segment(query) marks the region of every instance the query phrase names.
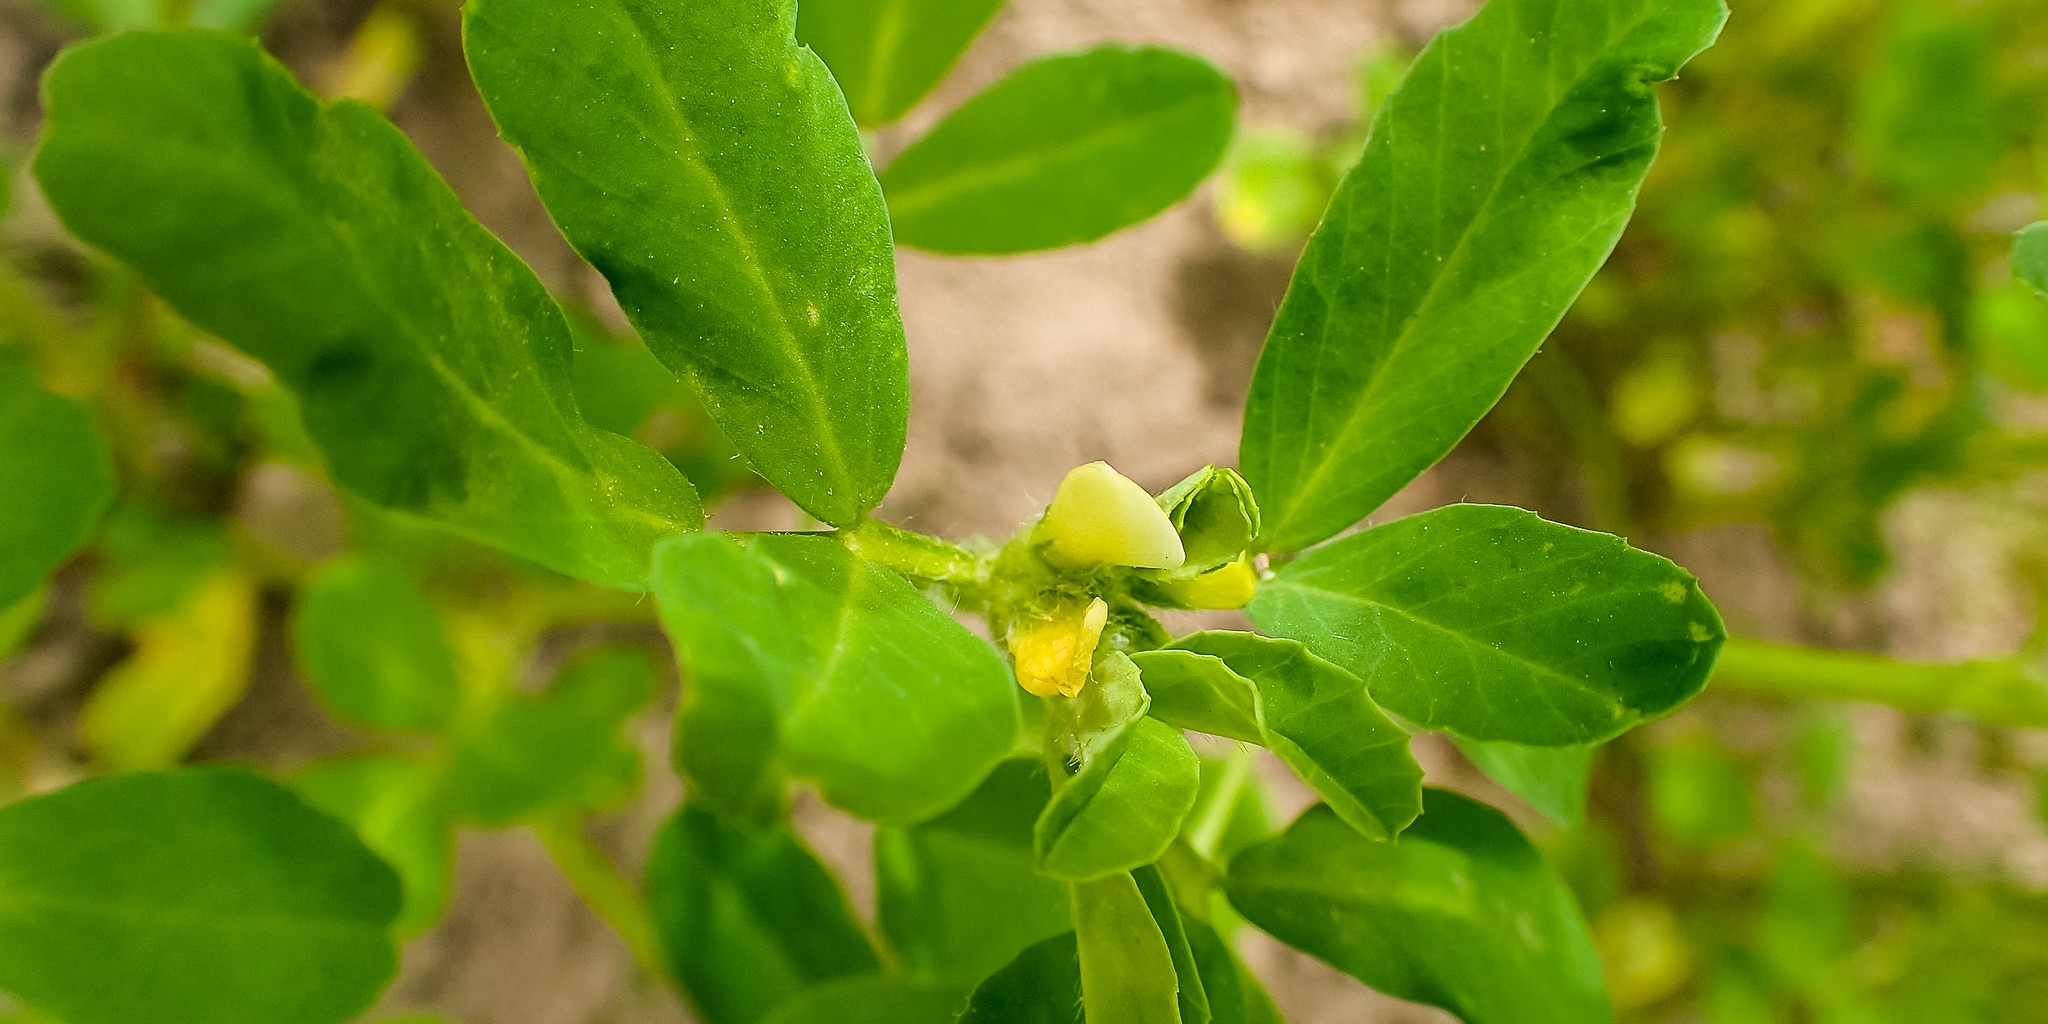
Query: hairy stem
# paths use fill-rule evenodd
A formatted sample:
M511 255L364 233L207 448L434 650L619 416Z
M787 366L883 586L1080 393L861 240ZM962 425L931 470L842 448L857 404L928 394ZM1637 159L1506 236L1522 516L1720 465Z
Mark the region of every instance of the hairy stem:
M615 863L591 841L581 820L573 814L557 812L533 820L529 825L576 892L625 941L638 967L650 976L673 986L667 960L650 910L638 888L620 872Z
M1872 654L1780 645L1732 637L1723 648L1712 679L1714 687L1746 693L1794 698L1876 702L1918 714L1954 714L1992 725L2048 729L2048 681L2029 674L2021 663L2005 660L1934 663L1906 662Z
M988 562L959 547L939 539L890 525L874 519L867 519L839 533L848 548L863 559L884 565L908 577L977 592L988 587L990 568Z

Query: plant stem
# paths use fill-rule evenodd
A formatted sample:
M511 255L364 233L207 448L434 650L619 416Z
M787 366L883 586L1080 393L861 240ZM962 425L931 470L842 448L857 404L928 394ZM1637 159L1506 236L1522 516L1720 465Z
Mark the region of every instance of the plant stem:
M871 519L867 519L839 533L849 549L861 558L884 565L908 577L974 591L986 589L989 579L989 566L986 561L948 542Z
M2048 729L2048 681L2032 676L2017 661L1989 660L1948 663L1905 662L1872 654L1780 645L1731 637L1722 649L1712 680L1715 687L1746 693L1796 698L1875 702L1919 714L1954 714L1992 725Z
M1197 819L1188 827L1188 844L1206 860L1213 860L1235 811L1236 804L1248 781L1256 756L1256 750L1248 745L1240 745L1229 757L1208 801L1199 810Z
M555 812L532 820L529 825L579 896L625 941L638 967L649 976L674 986L664 951L649 908L639 890L590 839L580 818L569 812Z

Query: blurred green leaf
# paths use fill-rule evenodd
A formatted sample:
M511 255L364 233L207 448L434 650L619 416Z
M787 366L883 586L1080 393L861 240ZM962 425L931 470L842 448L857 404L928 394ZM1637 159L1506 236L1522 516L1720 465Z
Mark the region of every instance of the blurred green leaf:
M95 31L112 32L133 29L177 27L166 21L165 12L174 8L162 0L41 0L42 4ZM184 18L192 27L251 33L260 27L281 4L283 0L190 0Z
M934 88L1002 5L1004 0L804 0L799 6L796 37L822 57L842 89L855 120L865 127L885 124L898 119Z
M323 566L302 587L291 627L299 664L313 690L331 712L354 723L378 728L438 731L452 723L461 702L461 682L437 613L402 566L374 558L350 557Z
M630 795L640 782L643 767L637 747L625 733L626 721L652 698L657 678L648 654L636 648L618 647L587 653L565 667L548 691L537 695L509 694L487 714L465 728L454 742L447 786L451 804L457 816L496 826L555 807L603 808Z
M921 985L891 977L879 975L832 980L806 989L765 1019L765 1024L954 1024L969 996L965 989Z
M261 1021L267 1024L336 1024L365 1008L396 971L390 926L400 907L399 880L342 825L309 809L285 788L240 769L209 768L98 779L0 808L0 988L73 1024L216 1024L223 1021Z
M1199 761L1180 731L1153 718L1138 718L1083 764L1079 773L1063 782L1033 829L1038 870L1052 878L1083 882L1127 871L1156 861L1179 834L1199 788Z
M1335 173L1315 145L1296 130L1271 125L1240 131L1225 161L1219 178L1216 204L1218 224L1233 243L1256 252L1278 252L1301 242L1313 229L1336 185Z
M45 608L48 594L46 590L37 590L7 606L0 608L0 659L4 659L12 654L26 642L40 622Z
M398 872L404 891L403 908L395 924L400 935L418 935L438 921L449 901L454 868L453 829L441 789L440 771L428 762L400 755L362 755L326 759L307 766L294 776L291 784L314 807L352 826L365 845Z
M1187 196L1219 163L1230 138L1237 97L1231 81L1201 59L1169 50L1105 46L1079 53L1043 58L1021 68L960 106L902 153L881 174L897 243L938 252L966 254L1017 253L1091 241L1154 216Z
M606 585L641 590L654 541L701 525L701 512L687 482L655 453L584 423L569 395L571 343L562 314L530 271L473 220L403 135L366 106L320 103L252 44L197 32L122 35L72 48L43 80L48 117L35 173L62 220L78 235L132 264L187 319L260 359L297 395L307 427L340 484L376 505L421 516L560 571Z
M1451 793L1427 789L1422 816L1395 842L1369 840L1341 822L1327 807L1310 808L1285 834L1244 852L1231 863L1227 886L1231 903L1249 920L1282 941L1313 954L1386 994L1447 1009L1469 1024L1585 1024L1611 1020L1600 968L1587 928L1567 888L1505 817L1489 807Z
M795 1L675 4L658 0L478 0L465 7L465 48L474 77L504 136L522 152L540 195L572 244L608 278L623 308L655 355L698 390L711 414L762 476L827 524L850 525L882 500L903 451L908 401L907 352L895 299L894 256L882 197L836 85L818 57L794 42Z
M874 853L879 928L906 968L917 977L977 982L1003 966L1031 945L1072 928L1065 886L1034 871L1033 824L1050 797L1047 776L1033 761L1006 761L961 805L933 820L913 826L884 826L876 831Z
M1479 741L1453 736L1454 743L1483 773L1561 827L1572 828L1583 822L1592 771L1599 752L1598 746L1530 746L1510 743Z
M41 587L47 577L84 545L115 494L114 470L107 446L89 415L78 405L42 390L24 365L0 351L0 606L13 605Z
M1455 505L1394 521L1319 549L1283 566L1246 610L1262 629L1301 640L1309 649L1370 681L1371 695L1381 706L1421 726L1470 738L1546 746L1569 746L1605 740L1679 706L1703 688L1725 633L1720 617L1690 574L1662 557L1631 548L1618 538L1550 523L1522 509L1481 505Z
M1212 1024L1282 1024L1270 997L1253 974L1237 957L1211 924L1192 916L1183 916L1182 921L1211 1013Z
M1243 690L1251 691L1258 732L1244 738L1267 746L1351 825L1367 836L1395 836L1419 813L1422 772L1409 751L1409 735L1376 707L1359 677L1313 655L1299 643L1237 632L1199 632L1175 642L1173 649L1137 655L1149 686L1158 688L1154 713L1179 726L1205 731L1199 715L1179 716L1192 699L1182 694L1215 686L1234 707L1232 718L1239 717Z
M764 1019L808 986L826 980L873 973L881 966L839 886L823 865L782 826L759 829L725 821L697 806L685 806L668 824L657 839L648 870L647 892L672 970L708 1024L750 1024Z
M1172 951L1137 882L1127 873L1073 885L1070 890L1075 925L1084 1016L1091 1021L1115 1021L1121 1024L1181 1024L1177 977Z
M1010 751L1019 727L1018 688L1000 656L894 572L856 558L829 536L757 535L743 543L721 535L680 536L657 551L656 591L663 625L675 644L686 682L677 735L677 760L699 800L723 813L766 822L783 806L785 775L810 782L834 805L873 821L908 822L932 817L965 799Z
M101 770L128 771L170 767L180 761L244 695L250 683L258 628L256 587L251 578L221 569L196 582L174 610L140 624L134 634L134 653L100 679L79 714L79 739Z
M173 610L194 586L229 558L228 538L218 521L176 516L146 501L122 501L108 516L96 548L98 559L90 590L90 608L95 621L109 629L125 629Z
M1646 801L1653 821L1661 834L1682 847L1698 849L1729 842L1748 834L1755 825L1756 813L1753 781L1742 765L1707 736L1695 735L1652 749L1646 757Z
M1305 548L1354 524L1454 446L1496 401L1611 251L1625 223L1662 131L1649 82L1667 79L1715 37L1726 11L1719 0L1493 0L1465 25L1436 36L1379 114L1362 160L1347 176L1305 251L1274 322L1249 393L1239 461L1266 511L1264 546L1281 552Z
M1897 25L1881 58L1872 63L1873 72L1857 92L1856 147L1870 175L1887 185L1914 196L1937 200L1967 199L1981 193L2008 147L2007 113L2003 108L1993 43L1985 26L1939 14L1931 6L1899 8Z
M2018 233L2014 243L2012 259L2015 273L2020 279L2048 297L2048 221L2031 225Z
M957 1024L1085 1024L1081 971L1076 936L1072 931L1036 943L1018 954L1012 961L983 981L972 995Z

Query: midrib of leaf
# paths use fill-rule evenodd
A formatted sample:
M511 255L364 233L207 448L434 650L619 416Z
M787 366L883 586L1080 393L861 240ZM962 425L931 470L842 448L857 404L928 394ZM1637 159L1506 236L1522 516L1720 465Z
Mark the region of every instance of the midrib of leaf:
M1622 709L1628 706L1618 695L1608 693L1516 653L1483 641L1455 627L1428 619L1397 606L1363 595L1353 595L1303 583L1297 580L1278 585L1323 594L1338 603L1387 612L1456 641L1463 647L1487 650L1510 662L1524 667L1536 674L1552 678L1579 692L1597 697Z
M594 469L579 469L522 431L473 390L431 347L432 335L389 302L367 271L367 261L346 232L327 230L326 235L340 256L358 290L395 326L436 377L442 380L466 407L481 420L531 454L558 479L575 484L598 478ZM234 164L220 162L215 153L199 151L177 140L166 140L158 155L177 153L181 161L221 178L220 170L230 170L225 176L255 186L248 191L269 194L279 206L304 211L308 196L294 189L277 187L269 177L237 171ZM636 506L613 506L613 512L623 508L635 519L655 528L681 532L690 527ZM331 104L316 104L315 120L322 149L329 133L328 120L334 112ZM331 227L331 219L315 199L312 219ZM311 180L322 189L333 183L315 174ZM318 150L308 151L308 167L318 160Z
M0 900L0 912L11 906L28 910L53 910L77 916L99 918L111 921L149 923L182 930L228 932L244 930L288 931L303 930L333 933L363 933L381 937L385 930L376 923L337 917L304 916L274 911L253 911L236 908L199 908L140 903L119 903L79 896L65 896L36 892L15 892Z
M761 257L751 237L739 227L741 219L727 187L704 161L695 130L678 103L684 88L669 77L667 70L652 49L647 29L628 4L614 1L612 5L631 28L635 50L652 80L663 83L661 108L668 114L676 141L688 155L678 159L708 189L720 214L717 222L743 253L742 267L772 311L773 335L802 379L805 402L822 428L818 435L829 468L849 495L858 495L860 488L850 475L831 411L823 401L820 382L783 314L782 302L766 275Z
M1140 134L1141 130L1177 115L1186 109L1206 101L1210 97L1197 95L1185 98L1095 131L1084 133L1065 143L1016 155L1002 160L972 166L956 173L929 179L928 183L897 193L889 199L892 213L902 215L915 214L964 193L1007 184L1026 179L1045 168L1107 150Z
M870 52L869 77L864 94L865 106L878 114L888 108L884 101L888 98L889 74L892 70L901 44L905 10L908 0L889 0L879 16Z
M1469 257L1468 246L1478 225L1490 222L1502 193L1502 186L1527 159L1530 145L1557 116L1560 98L1571 93L1600 62L1598 58L1655 14L1651 8L1643 6L1621 31L1610 31L1594 60L1589 60L1563 88L1551 91L1548 112L1519 144L1513 159L1493 180L1478 212L1461 227L1450 252L1439 259L1440 267L1375 366L1373 377L1355 402L1335 436L1340 440L1323 456L1305 480L1293 488L1279 522L1291 523L1304 498L1314 492L1336 464L1341 441L1355 430L1373 406L1387 378L1384 368L1401 356L1414 341L1414 328L1437 301L1442 283ZM1267 430L1268 449L1276 449L1280 426L1275 416ZM1314 362L1320 368L1333 346L1318 340ZM1443 104L1449 89L1439 88L1439 121L1445 117ZM1555 17L1565 8L1563 2L1553 8L1553 24L1546 32L1555 35ZM1319 288L1326 307L1332 302L1332 290ZM1443 174L1435 175L1440 209ZM1440 171L1445 147L1438 145L1436 154ZM1379 247L1391 259L1391 244ZM1313 391L1309 405L1312 420L1315 395ZM1328 375L1318 372L1314 376L1318 382ZM1390 218L1387 231L1394 230Z

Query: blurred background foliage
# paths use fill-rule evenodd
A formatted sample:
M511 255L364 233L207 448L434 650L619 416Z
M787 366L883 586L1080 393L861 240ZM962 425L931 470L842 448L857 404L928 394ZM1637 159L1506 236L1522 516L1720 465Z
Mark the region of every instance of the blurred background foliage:
M2037 731L2048 727L2048 634L1988 661L1927 665L1810 645L1894 567L1886 520L1908 494L1955 489L1999 510L2037 614L2048 609L2048 520L2038 479L2048 464L2048 301L2013 279L2010 239L2048 200L2048 25L2039 0L1738 0L1726 36L1662 94L1670 131L1621 248L1478 435L1478 449L1554 489L1529 500L1593 528L1661 538L1762 523L1796 582L1796 622L1767 638L1735 639L1702 706L1612 745L1594 763L1584 819L1537 829L1593 920L1623 1020L1715 1023L2048 1022L2048 868L1949 862L1934 854L1844 855L1845 803L1865 755L1855 700L1914 712L1906 741L1934 744L1963 730L1980 776L2010 780L2045 762ZM327 489L289 397L259 366L173 317L126 271L63 241L30 196L11 195L0 274L0 359L26 364L46 389L87 406L107 436L121 492L88 555L56 582L0 611L0 801L93 773L219 756L283 761L313 802L353 823L407 878L406 929L429 930L447 907L456 828L530 826L578 888L621 931L649 927L606 890L624 884L581 827L644 785L634 715L673 690L646 609L378 512ZM1322 132L1246 123L1211 197L1219 231L1246 252L1292 257L1412 52L1392 39L1360 57L1354 121ZM636 339L571 293L578 396L592 424L634 436L667 455L714 504L754 488L725 439ZM305 74L326 91L389 107L428 66L454 4L384 0L360 13L339 56ZM44 0L43 31L71 35L172 22L255 32L279 0ZM1921 831L1955 828L1961 798L1901 811ZM2048 785L2028 814L2048 818ZM371 649L405 662L366 665Z

